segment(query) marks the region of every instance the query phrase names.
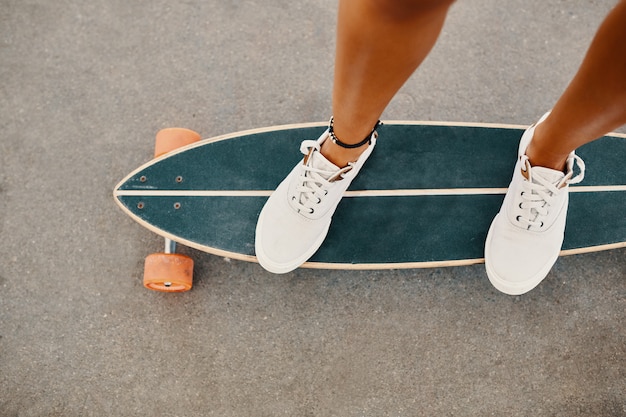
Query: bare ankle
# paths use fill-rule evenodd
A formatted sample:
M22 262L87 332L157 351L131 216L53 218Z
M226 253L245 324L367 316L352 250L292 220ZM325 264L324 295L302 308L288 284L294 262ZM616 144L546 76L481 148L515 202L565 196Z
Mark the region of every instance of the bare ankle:
M551 144L543 129L543 123L537 126L532 139L526 150L526 155L528 156L531 166L535 166L544 167L556 170L563 171L566 169L566 163L570 152L557 152Z

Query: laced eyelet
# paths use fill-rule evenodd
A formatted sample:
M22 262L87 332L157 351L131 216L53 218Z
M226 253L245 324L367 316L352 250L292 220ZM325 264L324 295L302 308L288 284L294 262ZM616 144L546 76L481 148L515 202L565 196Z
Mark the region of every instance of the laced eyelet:
M313 214L314 213L314 209L312 208L310 208L309 213L309 214Z

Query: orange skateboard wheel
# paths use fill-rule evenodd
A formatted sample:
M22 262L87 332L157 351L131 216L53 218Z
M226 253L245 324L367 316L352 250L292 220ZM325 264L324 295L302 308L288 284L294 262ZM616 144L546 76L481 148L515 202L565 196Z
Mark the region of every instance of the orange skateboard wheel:
M187 291L192 288L194 262L190 257L180 254L155 253L146 257L144 271L144 286L149 289L165 292L182 292Z
M202 137L195 131L183 128L167 128L159 131L156 136L155 143L155 151L154 156L155 158L182 147L199 141Z

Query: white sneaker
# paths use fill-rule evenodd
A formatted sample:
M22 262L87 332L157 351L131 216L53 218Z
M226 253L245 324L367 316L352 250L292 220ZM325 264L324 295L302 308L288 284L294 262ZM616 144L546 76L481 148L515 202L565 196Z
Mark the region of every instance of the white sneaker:
M558 257L563 241L568 205L568 185L579 183L584 178L585 164L573 151L567 159L567 173L542 167L532 167L525 152L534 134L535 127L546 119L547 113L539 121L524 132L519 145L519 158L509 187L500 211L492 222L485 244L485 260L487 274L493 286L505 294L516 295L524 294L538 285L548 274ZM579 165L580 173L574 177L574 164Z
M304 160L296 166L268 199L259 216L256 229L255 250L260 264L267 270L274 273L287 273L297 268L309 259L319 248L327 235L333 214L343 195L373 150L376 143L376 133L371 134L371 143L355 163L349 163L347 167L339 168L327 160L320 152L321 144L330 137L327 129L317 140L305 140L301 145L301 151L305 156Z

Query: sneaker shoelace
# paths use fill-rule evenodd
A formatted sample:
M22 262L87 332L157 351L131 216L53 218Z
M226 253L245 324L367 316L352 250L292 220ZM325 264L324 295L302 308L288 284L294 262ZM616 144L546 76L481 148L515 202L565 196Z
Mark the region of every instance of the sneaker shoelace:
M327 170L314 167L315 153L320 151L320 146L318 142L314 140L307 140L302 142L300 150L307 157L298 181L295 194L292 198L292 203L299 213L313 214L315 210L315 206L322 202L333 182L343 179L344 174L353 169L353 163L349 163L346 167L336 170Z
M575 154L568 159L568 173L557 181L553 182L539 174L537 171L531 171L531 166L526 155L521 156L522 170L527 173L528 179L522 183L521 201L518 206L522 213L516 217L517 222L525 226L527 230L534 230L541 229L544 225L544 219L549 215L551 206L553 206L563 189L568 185L580 183L584 177L585 165L582 159ZM580 170L579 174L573 177L573 170L574 164L577 164Z

